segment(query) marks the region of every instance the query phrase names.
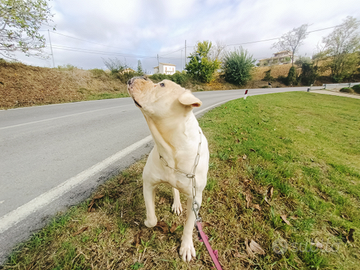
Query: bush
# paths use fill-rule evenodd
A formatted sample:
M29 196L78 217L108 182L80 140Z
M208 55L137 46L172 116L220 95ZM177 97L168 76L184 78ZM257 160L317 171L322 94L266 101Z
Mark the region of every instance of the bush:
M286 84L290 86L293 86L297 84L296 71L294 66L292 66L289 70L288 75L286 80Z
M355 93L360 94L360 83L359 85L355 85L351 88L353 89Z
M248 52L240 47L240 49L235 49L234 51L226 53L224 57L223 67L225 80L230 83L238 85L244 85L251 80L251 71L254 66L255 60L252 55L248 55Z
M124 72L112 73L112 74L115 78L120 80L121 82L126 83L127 83L127 81L133 77L138 76L138 74L134 71L126 71Z
M339 90L341 91L339 92L352 93L354 92L352 88L347 87L345 87Z
M177 72L172 75L163 74L157 73L150 76L149 77L152 81L156 83L161 81L165 79L170 80L182 86L184 88L189 81L191 79L189 75L185 73Z
M271 69L268 70L264 72L265 74L264 79L263 77L263 81L271 82L275 81L275 79L272 75L271 77Z
M313 84L318 76L317 69L317 67L310 63L304 62L301 67L302 67L302 71L300 75L300 80L302 85L309 85Z

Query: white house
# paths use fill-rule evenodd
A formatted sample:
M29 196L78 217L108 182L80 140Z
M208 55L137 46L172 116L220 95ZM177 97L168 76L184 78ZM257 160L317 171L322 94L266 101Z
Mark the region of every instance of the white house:
M260 59L259 61L259 65L262 66L278 64L284 64L291 63L291 60L293 56L294 58L294 63L298 58L298 57L294 55L294 57L291 51L282 51L280 52L274 53L274 56L270 58Z
M171 75L175 73L176 70L176 66L174 64L164 63L159 63L159 66L154 67L154 74L158 73Z

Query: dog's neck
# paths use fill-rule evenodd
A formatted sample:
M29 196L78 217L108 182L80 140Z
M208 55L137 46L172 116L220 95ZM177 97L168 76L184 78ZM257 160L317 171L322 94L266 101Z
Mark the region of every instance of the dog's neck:
M166 159L170 166L177 166L177 154L176 150L179 151L179 150L188 152L189 154L193 152L196 156L196 152L193 151L197 149L199 141L199 126L197 121L192 111L190 111L185 117L185 121L170 121L166 119L158 121L154 121L151 117L145 117L155 142L158 151L161 156Z

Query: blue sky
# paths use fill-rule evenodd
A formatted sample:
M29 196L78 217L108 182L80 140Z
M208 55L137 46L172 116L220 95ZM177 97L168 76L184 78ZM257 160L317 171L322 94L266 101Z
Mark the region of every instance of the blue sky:
M127 63L130 67L136 68L138 60L141 60L144 69L151 73L158 61L157 54L161 62L172 63L177 66L177 71L184 67L185 39L187 43L187 56L193 51L195 44L199 41L209 40L214 43L219 42L225 45L238 44L234 46L226 46L227 51L241 45L257 59L269 57L277 51L270 46L276 41L269 41L247 44L242 43L265 40L279 37L283 34L305 23L309 24L309 31L331 27L341 24L347 16L352 16L360 20L358 0L244 0L240 1L228 0L155 0L151 1L143 0L52 0L50 4L54 15L52 24L57 26L55 33L49 26L44 26L42 32L48 40L47 30L50 29L50 34L53 47L55 66L70 64L84 69L99 68L105 68L103 59L116 58ZM334 29L327 29L309 34L303 45L299 48L298 55L309 56L315 53L317 44L321 43L322 38L330 33ZM53 66L51 57L44 60L32 57L28 57L18 54L18 59L27 64L49 67ZM48 42L45 51L50 56L50 47Z

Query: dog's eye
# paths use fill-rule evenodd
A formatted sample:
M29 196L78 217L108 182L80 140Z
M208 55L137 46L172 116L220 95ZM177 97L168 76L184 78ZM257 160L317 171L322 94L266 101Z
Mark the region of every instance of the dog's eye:
M162 87L165 87L165 84L164 83L160 83L161 88Z

